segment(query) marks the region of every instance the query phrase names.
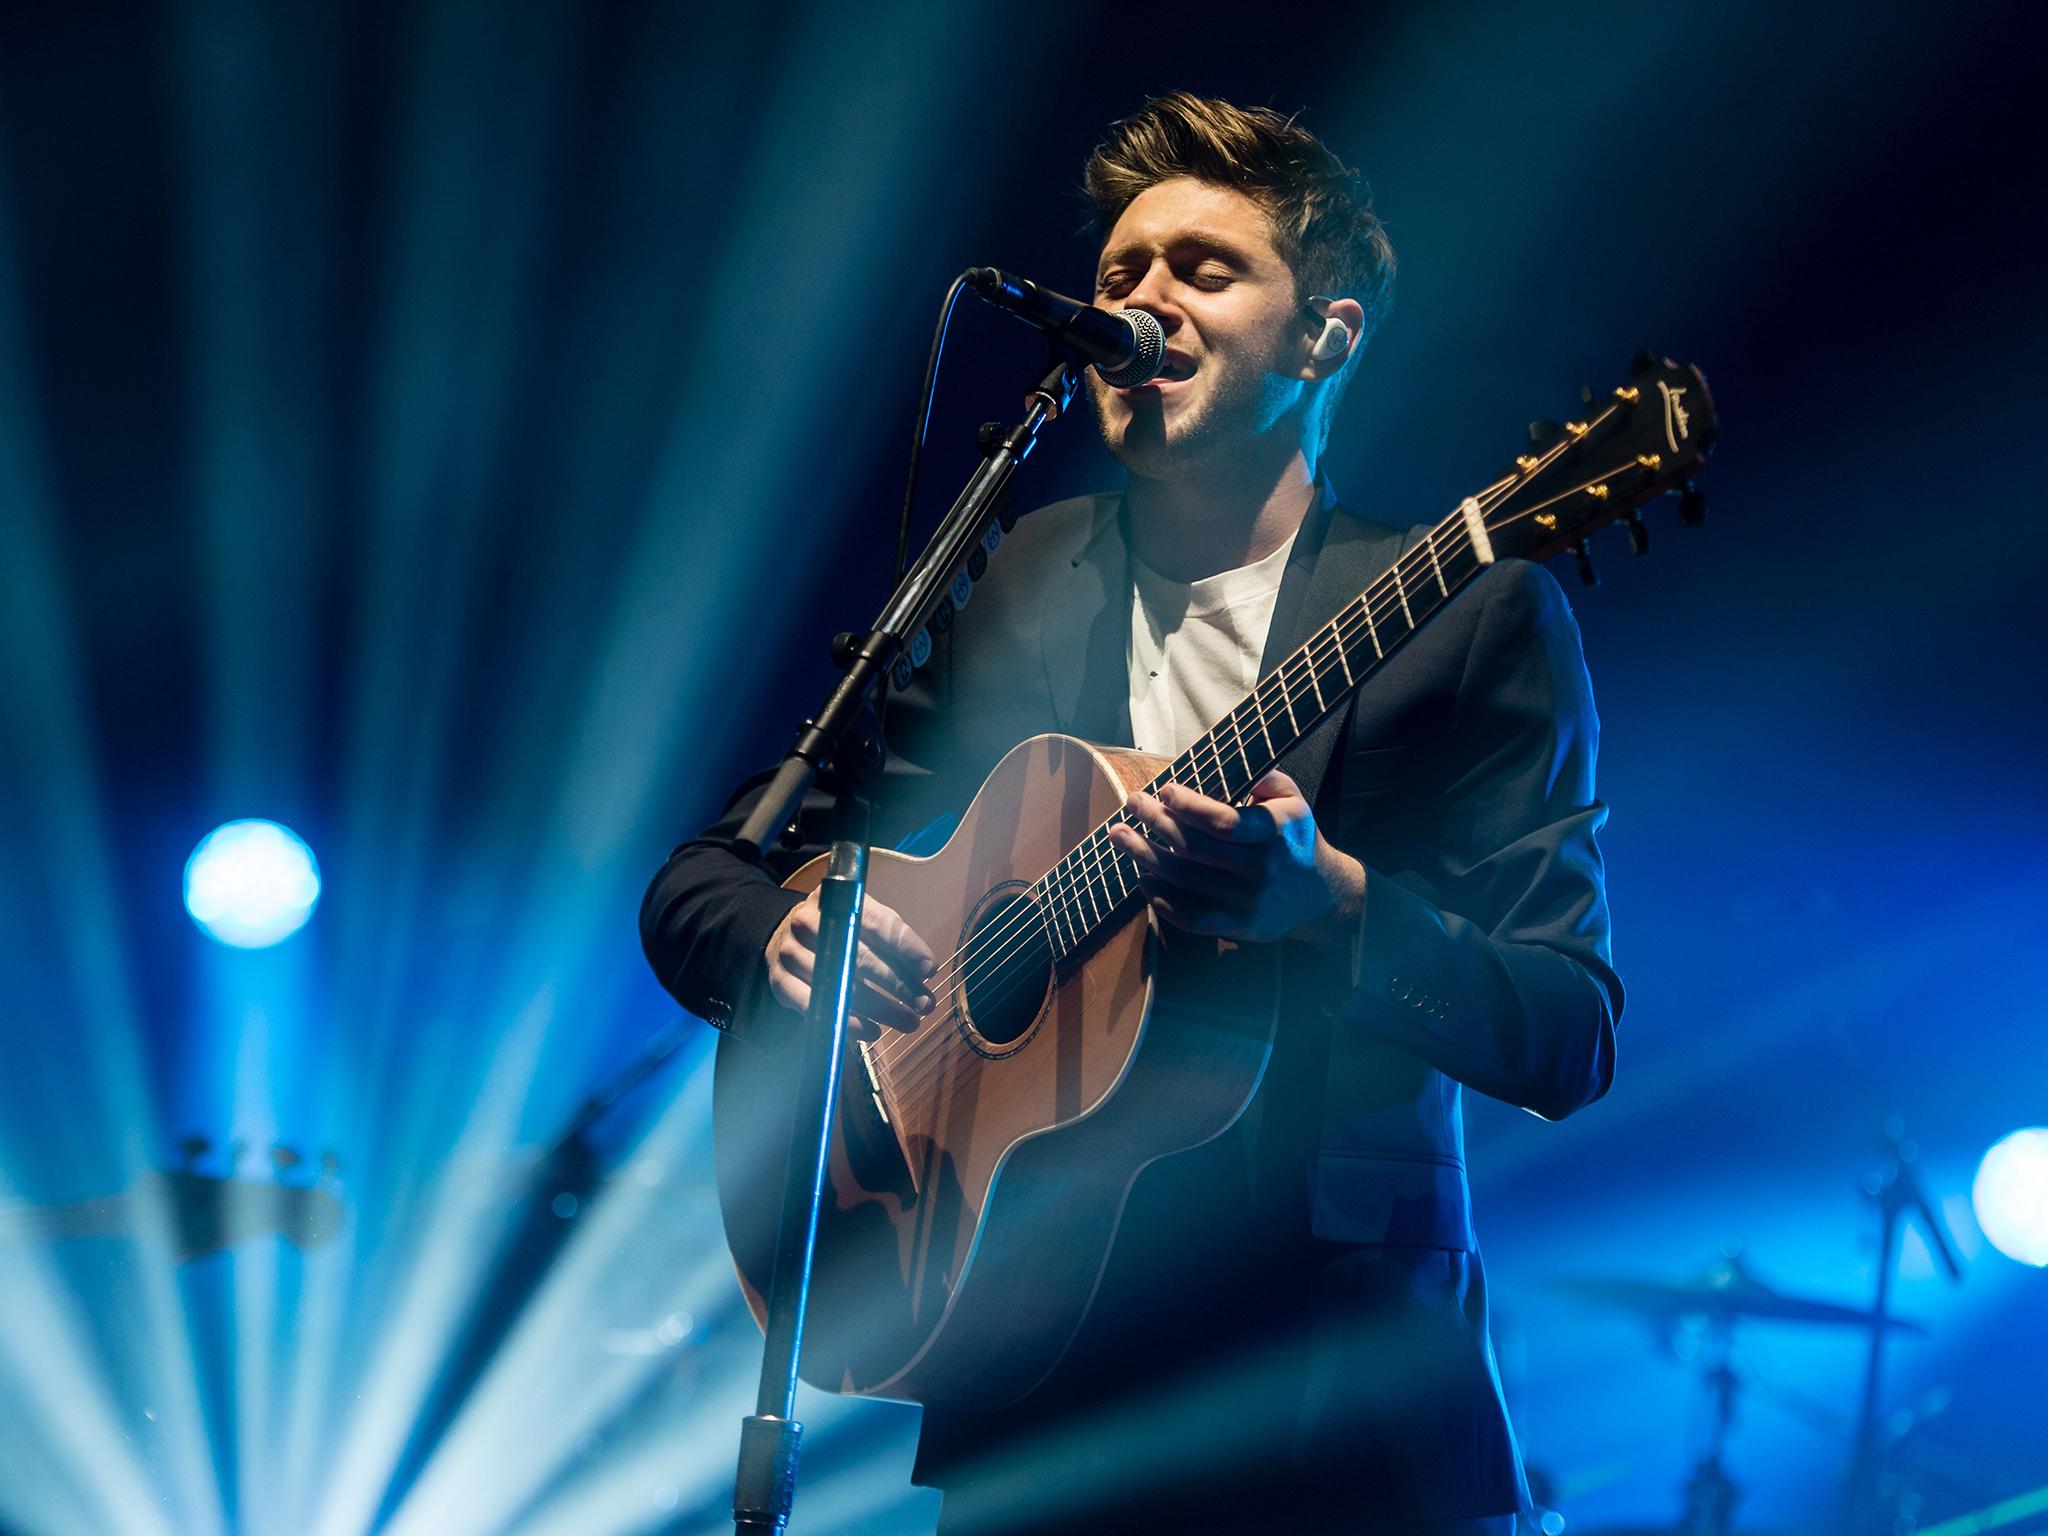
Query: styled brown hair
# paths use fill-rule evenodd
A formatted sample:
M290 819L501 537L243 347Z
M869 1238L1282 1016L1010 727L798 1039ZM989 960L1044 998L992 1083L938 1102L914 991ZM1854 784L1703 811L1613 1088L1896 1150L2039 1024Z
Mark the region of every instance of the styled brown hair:
M1175 92L1148 100L1136 113L1116 123L1087 161L1082 187L1094 210L1095 233L1102 238L1138 194L1164 181L1185 177L1237 190L1263 208L1271 223L1276 248L1293 273L1300 301L1312 294L1355 299L1364 310L1362 333L1328 395L1322 430L1369 339L1392 305L1396 257L1362 179L1309 131L1268 108L1248 108L1186 92Z

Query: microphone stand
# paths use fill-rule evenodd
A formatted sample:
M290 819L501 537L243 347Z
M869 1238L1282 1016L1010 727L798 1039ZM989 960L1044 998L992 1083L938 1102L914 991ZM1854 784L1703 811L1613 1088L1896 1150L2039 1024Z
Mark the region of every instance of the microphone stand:
M867 851L858 841L835 841L820 895L820 937L799 1067L800 1076L764 1326L764 1352L755 1413L743 1419L733 1505L736 1536L774 1536L786 1527L793 1504L803 1425L794 1418L803 1325L838 1087L867 869ZM1042 426L1065 412L1076 386L1067 362L1055 357L1026 397L1024 417L1006 431L982 429L983 460L869 632L835 649L844 671L822 709L800 727L795 742L739 831L736 852L757 862L768 843L790 825L809 789L834 755L885 675L907 681L910 666L924 660L912 652L976 550L992 548L991 528L1004 520L1004 495Z

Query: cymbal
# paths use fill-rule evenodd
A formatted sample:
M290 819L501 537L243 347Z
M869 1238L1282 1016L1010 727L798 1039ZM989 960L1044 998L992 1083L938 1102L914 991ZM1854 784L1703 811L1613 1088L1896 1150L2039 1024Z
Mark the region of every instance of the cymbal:
M1728 1261L1696 1279L1678 1283L1604 1277L1558 1278L1551 1286L1585 1300L1621 1308L1656 1318L1703 1316L1717 1320L1748 1318L1872 1328L1880 1321L1867 1309L1786 1294L1767 1286L1737 1261ZM1926 1337L1927 1329L1917 1322L1889 1316L1882 1323L1888 1328Z

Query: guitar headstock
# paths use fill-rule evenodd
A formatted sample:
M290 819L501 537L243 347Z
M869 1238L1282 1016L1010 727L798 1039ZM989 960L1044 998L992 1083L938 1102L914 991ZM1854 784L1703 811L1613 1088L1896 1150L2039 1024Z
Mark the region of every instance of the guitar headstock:
M1629 381L1604 398L1585 392L1582 412L1565 424L1537 423L1530 428L1531 446L1506 475L1478 498L1496 554L1543 561L1571 547L1580 555L1581 575L1591 582L1591 569L1581 546L1591 533L1617 520L1627 520L1637 553L1647 552L1648 536L1637 509L1661 494L1682 490L1681 520L1696 525L1705 505L1690 483L1717 437L1717 422L1706 380L1696 366L1680 365L1645 350L1635 357Z

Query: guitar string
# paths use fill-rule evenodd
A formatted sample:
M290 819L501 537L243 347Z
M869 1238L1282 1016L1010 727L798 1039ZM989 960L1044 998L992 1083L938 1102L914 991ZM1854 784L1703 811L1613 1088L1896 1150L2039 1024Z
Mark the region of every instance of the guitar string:
M980 1054L952 1028L943 1027L914 1031L895 1051L869 1053L883 1055L882 1066L892 1069L889 1090L899 1112L921 1113L933 1106L949 1066L965 1053ZM1303 668L1320 667L1334 647L1346 647L1346 629L1354 643L1359 635L1359 616L1354 616L1348 625L1324 625L1289 661L1299 660ZM1013 997L1018 989L1035 982L1044 986L1046 974L1042 968L1017 966L1014 973L978 1000L984 1008L996 1008ZM1006 965L1029 947L1029 940L1008 943L991 961L987 952L992 946L984 944L970 960L989 961L977 967L983 972ZM1097 920L1098 928L1128 905L1138 890L1128 887L1118 894L1104 884L1102 906L1107 909ZM1388 603L1388 593L1377 589L1367 596L1377 595L1388 618L1398 602ZM1420 566L1412 550L1408 560ZM1121 855L1111 855L1128 868ZM1014 935L1018 925L1011 925L1009 932ZM1099 839L1100 829L1090 837Z
M1428 555L1428 572L1443 586L1443 557L1436 544L1442 535L1460 532L1452 515L1431 529L1420 544L1403 557L1348 609L1363 608L1360 615L1340 614L1282 662L1270 679L1277 682L1298 740L1302 733L1289 694L1305 680L1321 699L1320 677L1335 660L1349 673L1348 654L1359 639L1359 620L1362 616L1374 641L1382 607L1390 618L1394 605L1403 606L1406 583L1398 577L1424 577L1422 556ZM1087 894L1089 908L1106 907L1089 924L1090 935L1135 892L1127 887L1120 895L1110 892L1106 875L1115 869L1120 884L1131 864L1105 841L1108 828L1118 823L1131 824L1132 818L1120 808L1050 868L1035 886L1054 878L1045 895L1053 901L1065 900L1077 913L1081 911L1079 896ZM1031 907L996 930L984 930L957 950L934 975L930 984L934 995L973 967L986 974L991 964L1000 967L1028 946L1034 935L1045 937L1049 951L1055 948L1043 908L1025 898L1018 904ZM1236 754L1250 767L1242 723L1238 718L1242 704L1221 719L1184 755L1200 788L1203 764L1194 749L1206 746L1225 787L1230 775L1216 736L1227 725L1237 737ZM1561 439L1531 468L1493 483L1473 498L1483 513L1490 510L1480 498L1492 497L1494 507L1582 439L1583 435ZM928 1035L953 1036L953 1031L924 1029L921 1025L892 1050L886 1038L869 1053L887 1067L902 1067ZM1612 477L1617 468L1490 525L1503 528ZM1259 688L1247 697L1270 750L1272 737ZM1587 427L1588 433L1611 417L1620 405L1611 402ZM995 1003L1029 977L1014 981L985 1001ZM1153 789L1170 778L1162 772L1145 787ZM1072 863L1077 852L1083 858L1062 876L1061 867ZM900 1087L915 1092L916 1082L906 1078ZM1096 902L1094 886L1100 881L1102 902ZM1452 558L1463 553L1463 542Z
M903 1048L890 1054L883 1065L909 1069L888 1084L889 1095L895 1102L898 1114L913 1114L927 1123L936 1111L939 1098L956 1075L950 1069L967 1055L981 1054L953 1028L928 1030L921 1027L908 1037ZM1345 634L1348 629L1351 642L1358 639L1359 621L1355 616L1348 624L1333 623L1322 627L1289 660L1300 658L1304 667L1315 667L1317 649L1325 645L1348 650ZM1035 981L1042 986L1046 984L1046 972L1035 967L1017 967L1014 974L980 1000L983 1007L995 1008L1012 996L1018 988ZM1138 892L1128 888L1119 895L1111 893L1105 883L1103 894L1105 911L1097 918L1093 927L1105 926ZM1547 506L1584 490L1582 485L1559 493L1549 501L1526 509L1495 526L1503 526L1524 516L1534 515ZM1419 551L1438 556L1433 546L1440 529L1433 529L1426 540L1393 568L1397 571L1411 562L1420 565L1415 557ZM994 962L999 968L1028 945L1012 943ZM1368 613L1374 611L1371 599L1377 596L1383 605L1387 595L1378 584L1367 592L1364 606ZM1083 844L1099 841L1105 828L1118 819L1113 816L1093 833ZM926 1036L936 1036L924 1050L915 1050ZM1442 571L1441 559L1439 555L1433 568ZM1222 763L1221 754L1213 754L1220 770ZM1472 576L1461 574L1460 587ZM1285 675L1285 663L1275 675ZM1111 854L1111 859L1122 859L1120 855ZM1392 607L1385 609L1391 617Z
M1028 946L1034 938L1048 937L1043 906L1023 897L1019 902L1030 909L994 928L977 933L934 974L929 984L934 996L972 968L985 975L991 964L999 967ZM1038 883L1052 879L1047 901L1066 900L1078 909L1077 883L1083 872L1096 877L1107 871L1092 845L1102 840L1105 827L1119 823L1130 824L1129 815L1121 807L1051 867ZM1294 652L1272 676L1285 682L1289 663L1314 664L1314 652L1318 645L1340 643L1328 625L1321 627L1305 647ZM887 1067L901 1064L925 1030L917 1030L894 1050L871 1050ZM1077 853L1084 854L1083 864L1060 877L1059 871ZM1199 758L1190 761L1198 782L1201 776ZM1110 896L1106 885L1104 891L1112 906L1122 898ZM1149 782L1157 787L1161 776Z
M1296 719L1289 696L1311 681L1320 695L1320 678L1338 659L1348 673L1348 655L1358 639L1357 616L1346 627L1326 623L1234 708L1184 753L1198 788L1203 788L1204 767L1198 750L1205 745L1224 786L1230 774L1218 735L1227 725L1238 740L1234 752L1250 767L1248 739L1237 715L1249 702L1270 750L1273 732L1261 694L1276 683L1291 720ZM1080 911L1080 887L1084 878L1092 885L1121 863L1122 855L1103 854L1099 847L1109 826L1134 822L1121 807L1051 867L1036 885L1052 880L1045 897ZM1042 904L1031 904L1028 897L1020 899L1029 908L999 926L979 932L935 970L929 982L934 996L997 946L1011 947L1018 935L1047 929ZM1400 598L1386 590L1406 565L1417 560L1412 550L1347 609L1365 605L1371 610L1366 633L1373 634L1382 615L1390 617ZM1514 486L1514 477L1506 477L1480 493L1485 496ZM1174 775L1160 774L1143 787L1153 790ZM1444 525L1438 525L1424 543L1432 546ZM900 1056L900 1049L880 1053L886 1062Z
M1281 684L1282 702L1291 705L1288 693L1306 680L1321 699L1320 678L1335 659L1349 675L1348 654L1358 640L1358 617L1365 617L1369 634L1376 630L1376 620L1388 594L1383 589L1394 575L1422 576L1420 555L1427 554L1429 567L1443 590L1443 556L1436 543L1444 533L1457 531L1448 517L1436 527L1357 602L1346 608L1364 608L1365 614L1339 618L1320 628L1270 676ZM1048 876L1057 876L1047 894L1053 902L1064 900L1077 912L1081 911L1079 896L1086 893L1090 911L1095 913L1087 925L1090 935L1121 909L1134 890L1129 885L1113 893L1107 875L1113 870L1122 886L1132 866L1126 856L1116 853L1106 841L1107 828L1119 823L1132 824L1133 818L1121 808L1046 872ZM1046 936L1048 951L1053 949L1042 902L998 929L984 930L963 946L932 979L933 992L973 968L985 975L992 966L998 968L1029 947L1034 936ZM1238 738L1236 751L1250 773L1246 739L1238 715L1241 705L1214 725L1194 747L1205 745L1225 788L1230 775L1216 736L1228 725ZM908 1033L894 1049L886 1038L870 1053L885 1066L903 1066L928 1034L951 1035L951 1031L927 1031L921 1027ZM1555 494L1550 500L1531 506L1493 526L1504 527L1611 477L1613 471ZM1041 972L1034 966L1029 976L1021 975L983 1000L985 1006L998 1003ZM1271 735L1258 688L1248 697L1270 751ZM1201 759L1191 746L1187 755L1198 788L1203 788ZM1480 494L1513 490L1518 482L1510 477ZM1083 859L1063 876L1060 867L1072 862L1075 852ZM1296 728L1296 741L1302 735L1296 713L1289 707L1289 718ZM1171 776L1161 773L1147 787L1155 787ZM1395 584L1394 598L1399 602L1405 582ZM1611 405L1588 430L1616 408ZM1463 547L1451 553L1454 560L1464 553ZM1096 884L1100 883L1101 902L1096 901ZM905 1078L905 1086L914 1087L914 1081ZM1344 694L1356 686L1348 682ZM1560 445L1559 450L1570 445L1571 439ZM1527 484L1527 473L1518 481ZM1460 585L1469 577L1460 575ZM1326 708L1315 719L1330 712Z
M1344 617L1341 613L1337 620L1320 628L1305 644L1287 658L1247 699L1258 719L1259 733L1271 744L1271 729L1260 694L1268 682L1280 683L1281 702L1288 706L1289 720L1296 728L1295 741L1303 735L1289 693L1307 680L1321 699L1320 678L1332 658L1340 660L1348 676L1349 670L1348 656L1357 638L1356 619L1340 624ZM1064 900L1078 915L1087 916L1081 909L1079 895L1088 894L1090 908L1095 905L1093 887L1100 880L1113 908L1120 896L1109 896L1106 877L1110 870L1123 871L1125 860L1113 851L1103 854L1108 829L1117 824L1136 825L1128 812L1120 808L1057 862L1047 876L1060 875L1048 892L1055 900ZM1207 790L1201 782L1202 764L1195 750L1206 745L1223 787L1228 785L1230 771L1218 743L1218 733L1228 724L1237 738L1236 751L1249 772L1250 760L1241 723L1237 717L1243 706L1242 702L1184 753L1194 774L1197 789ZM1450 518L1432 528L1426 539L1392 568L1388 576L1403 573L1410 561L1419 565L1418 551L1429 553L1432 572L1437 575L1441 585L1442 555L1436 546L1438 537L1447 532L1462 532L1450 528ZM1615 470L1594 477L1581 485L1556 493L1550 500L1525 509L1493 526L1504 527L1524 516L1540 513L1544 508L1612 477ZM996 939L985 929L952 957L960 961L951 974L956 975L982 956ZM1375 587L1346 608L1362 607L1377 651L1376 629L1380 610L1372 604L1382 596ZM1479 493L1483 496L1505 488L1495 505L1517 486L1514 477L1509 477ZM1172 782L1172 774L1160 774L1143 787L1153 791L1163 782ZM1611 405L1587 426L1588 431L1599 425L1618 407ZM1569 439L1556 446L1549 456L1553 459L1578 439ZM995 932L1006 938L1017 933L1017 922ZM1526 472L1520 479L1520 485L1526 486L1529 477L1547 465L1539 462L1536 469ZM1327 642L1333 653L1317 658L1316 649ZM1071 862L1078 853L1081 861L1062 875L1060 869ZM1408 583L1397 583L1395 595L1398 602ZM1314 722L1330 712L1326 709L1312 717L1311 730ZM1463 551L1461 546L1448 557L1455 560ZM1292 671L1303 673L1303 678L1290 680ZM1356 684L1347 682L1343 691L1348 693ZM1091 930L1099 919L1089 921ZM1418 570L1407 575L1420 576ZM1142 826L1138 826L1141 835L1145 835ZM1449 600L1447 591L1442 600Z
M1364 609L1360 615L1339 615L1339 620L1319 628L1302 647L1288 657L1272 676L1282 684L1282 702L1291 704L1285 693L1304 679L1315 685L1318 699L1321 693L1318 677L1332 660L1346 656L1359 639L1359 619L1365 619L1368 634L1373 634L1382 608L1389 618L1402 597L1406 583L1392 580L1399 575L1422 576L1422 554L1430 555L1429 569L1438 575L1441 587L1442 557L1436 546L1439 536L1456 531L1447 517L1413 550L1394 565L1359 601L1346 607ZM1084 874L1088 881L1089 909L1102 908L1088 924L1090 937L1123 907L1136 890L1128 887L1118 894L1110 891L1106 873L1115 868L1121 883L1131 866L1126 858L1112 850L1105 854L1107 828L1120 822L1130 824L1132 818L1121 809L1094 830L1046 873L1057 877L1061 866L1070 862L1076 852L1083 855L1081 863L1054 881L1047 895L1053 900L1065 899L1079 912L1079 884ZM927 1029L920 1025L892 1050L886 1038L869 1053L888 1068L913 1067L913 1071L890 1084L901 1105L921 1095L933 1076L959 1056L959 1048L974 1050L951 1029ZM1037 906L999 929L978 934L948 960L955 978L972 967L986 975L992 966L998 969L1030 946L1033 936L1046 936L1049 958L1052 945L1043 912ZM1227 787L1229 775L1214 735L1228 724L1238 736L1238 754L1249 765L1242 728L1235 709L1194 745L1209 744L1209 754ZM1504 527L1612 477L1613 471L1556 494L1551 499L1525 509L1491 526ZM997 1006L1018 988L1045 974L1035 966L1026 975L1020 966L1017 975L981 1000L984 1006ZM1531 471L1488 487L1483 495L1502 490L1494 505L1513 489L1527 483ZM1270 750L1271 734L1256 688L1249 698ZM937 1053L928 1071L915 1071L912 1056L927 1057ZM1189 763L1199 788L1202 766L1199 757L1190 757ZM1553 459L1577 439L1562 441L1549 456ZM1289 708L1290 721L1296 726L1296 741L1301 734L1295 712ZM1149 789L1170 778L1163 773L1150 782ZM1093 887L1100 880L1102 902L1096 902ZM1611 406L1588 429L1604 420L1617 407ZM942 978L935 973L933 987L935 996ZM1300 672L1304 677L1290 681L1290 672ZM1394 604L1387 603L1391 586ZM1461 586L1470 577L1460 575Z
M966 1054L980 1054L952 1028L919 1028L908 1035L903 1045L883 1055L882 1065L895 1071L890 1090L900 1109L921 1110L933 1101L930 1093L951 1063ZM1032 933L1043 933L1043 926L1034 924L1020 941L1014 938L1023 924L1010 924L999 954L989 954L996 944L971 941L962 951L972 951L958 969L964 972L972 964L984 975L1001 968L1029 949ZM1347 650L1346 629L1353 643L1367 631L1355 617L1348 626L1322 625L1306 644L1288 658L1306 668L1318 666L1318 651L1325 662L1341 648ZM1044 985L1045 973L1038 968L1017 966L1013 974L977 1000L982 1008L994 1010L1032 982ZM1139 892L1135 885L1117 894L1104 883L1101 915L1091 927L1101 928ZM1376 586L1364 595L1381 599L1372 616L1390 618L1400 605L1398 596ZM1074 852L1087 848L1091 857L1106 827L1129 817L1121 810L1092 832ZM1112 852L1108 857L1129 869L1125 856ZM1104 875L1108 866L1097 862L1092 874ZM1417 551L1411 551L1401 564L1413 560ZM1285 677L1285 663L1273 676ZM1150 782L1155 788L1163 781L1163 775ZM870 1057L881 1053L871 1047Z
M1209 757L1225 787L1230 771L1217 735L1228 725L1237 737L1236 754L1250 767L1248 739L1235 718L1248 702L1258 718L1259 733L1271 744L1272 732L1260 694L1276 683L1292 719L1297 719L1287 695L1298 692L1304 683L1312 683L1320 697L1320 679L1341 656L1344 669L1349 670L1348 653L1354 648L1334 621L1321 627L1238 705L1176 759L1186 758L1199 789L1205 770L1197 750L1207 744ZM1053 899L1063 899L1080 911L1079 888L1085 875L1090 885L1105 874L1122 855L1101 853L1099 847L1109 826L1134 823L1121 807L1059 859L1036 884L1053 881L1046 894ZM1044 921L1032 922L1041 910L1035 906L995 929L983 929L939 966L931 977L932 991L949 984L996 945L1006 943L1024 929L1044 930ZM1416 558L1413 550L1348 607L1371 606L1371 620L1366 633L1373 633L1381 616L1390 617L1400 602L1397 594L1390 603L1382 586L1391 582L1402 566ZM1141 787L1152 791L1174 776L1163 772ZM1358 640L1357 618L1349 626L1351 643ZM1078 855L1082 859L1063 875L1059 872ZM1438 528L1424 544L1434 543Z

